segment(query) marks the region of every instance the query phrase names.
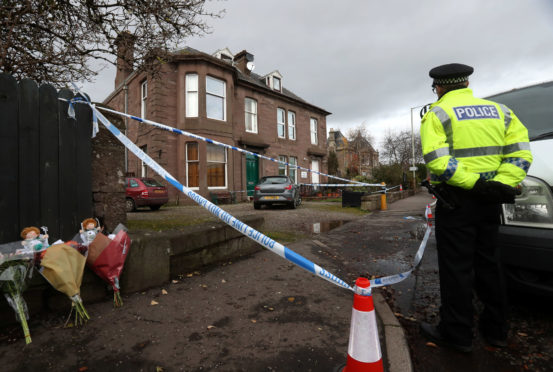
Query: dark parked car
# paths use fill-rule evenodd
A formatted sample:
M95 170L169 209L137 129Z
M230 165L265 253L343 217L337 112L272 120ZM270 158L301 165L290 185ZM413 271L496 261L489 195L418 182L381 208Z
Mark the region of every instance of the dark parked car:
M293 183L288 176L282 176L267 176L260 179L254 190L253 203L255 209L259 209L262 205L285 204L292 208L298 207L301 203L301 198L299 186Z
M553 151L553 81L510 91L490 97L491 100L505 104L514 111L528 130L533 160L526 178L521 183L521 194L516 199L514 204L503 204L503 222L499 230L498 243L500 247L500 255L509 284L524 291L553 296Z
M153 178L138 178L130 177L126 179L126 211L128 212L136 210L136 208L149 206L153 210L158 210L160 207L168 202L168 192L166 187Z

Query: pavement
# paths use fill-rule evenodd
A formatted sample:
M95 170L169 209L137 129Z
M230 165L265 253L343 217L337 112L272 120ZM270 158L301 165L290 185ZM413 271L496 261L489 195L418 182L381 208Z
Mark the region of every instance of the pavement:
M381 342L381 347L386 349L385 353L389 372L409 372L413 371L413 366L410 355L408 343L405 332L400 323L383 297L380 293L375 293L374 298L376 313L383 327L384 338ZM395 213L407 216L411 216L425 210L426 205L433 202L432 197L425 192L421 192L413 196L400 200L388 205L388 210L378 212L377 215Z
M433 202L432 196L425 192L420 192L412 196L387 205L387 211L378 211L360 220L353 221L348 224L351 232L352 225L362 223L364 227L360 232L360 236L356 240L377 242L383 240L389 240L401 234L401 230L405 230L405 224L409 225L408 230L421 230L422 217L427 205ZM388 372L410 372L414 370L411 359L407 337L405 332L397 318L379 290L375 290L372 294L380 330L381 346L384 364ZM420 239L411 239L411 248L420 246ZM418 217L418 222L408 222L404 217ZM328 234L335 239L343 232L337 231ZM392 275L401 272L406 268L402 266L401 270L381 274ZM381 228L385 220L384 224L385 228Z

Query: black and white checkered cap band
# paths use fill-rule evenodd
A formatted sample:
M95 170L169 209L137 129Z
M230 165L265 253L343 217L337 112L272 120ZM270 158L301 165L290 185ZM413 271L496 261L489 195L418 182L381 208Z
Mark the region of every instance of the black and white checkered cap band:
M460 77L446 78L434 79L434 84L441 85L448 85L460 83L467 81L468 81L468 76L464 76Z

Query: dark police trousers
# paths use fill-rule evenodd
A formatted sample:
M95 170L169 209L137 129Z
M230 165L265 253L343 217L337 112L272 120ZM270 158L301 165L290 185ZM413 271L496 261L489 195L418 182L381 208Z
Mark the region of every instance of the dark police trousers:
M473 332L473 288L484 306L479 322L482 329L487 335L499 339L505 338L507 334L507 306L504 282L500 274L496 251L497 234L500 221L500 204L487 204L473 195L470 191L447 185L448 192L457 206L456 210L449 210L438 201L436 209L436 225L435 229L438 253L441 301L439 329L443 336L455 343L462 345L471 345Z

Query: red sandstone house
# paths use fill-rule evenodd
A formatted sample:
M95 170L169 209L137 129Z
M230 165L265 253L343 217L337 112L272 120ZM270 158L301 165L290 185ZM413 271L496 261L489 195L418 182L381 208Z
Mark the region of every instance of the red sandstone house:
M237 200L246 198L246 190L250 195L259 178L266 175L287 174L297 183L322 183L324 177L295 168L293 164L326 173L326 116L331 113L304 100L285 88L285 78L276 70L262 76L253 73L253 56L244 50L234 56L226 47L211 55L189 48L175 52L170 63L164 64L159 78L153 79L145 74L125 69L124 63L118 63L114 90L103 103L116 110L138 116L253 152L288 162L288 166L193 139L129 120L127 124L127 134L131 140L183 184L207 198L212 194L234 193ZM139 176L156 176L137 158L129 152L127 162L127 173ZM170 200L179 202L187 198L170 186Z

